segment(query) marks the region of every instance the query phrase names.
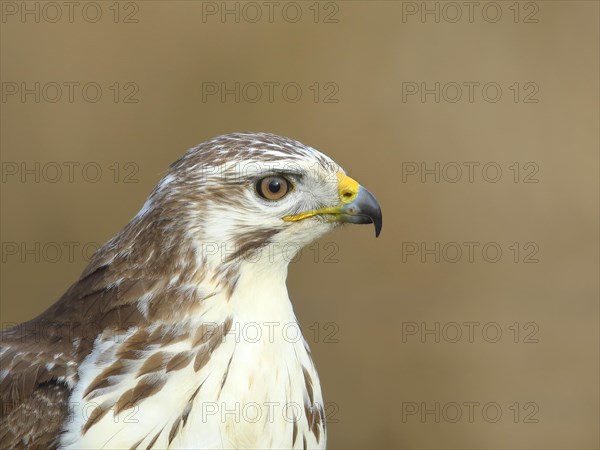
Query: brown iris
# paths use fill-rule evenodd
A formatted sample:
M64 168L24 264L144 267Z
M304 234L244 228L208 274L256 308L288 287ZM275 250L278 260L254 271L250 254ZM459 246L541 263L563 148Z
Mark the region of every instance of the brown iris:
M256 187L257 193L262 197L269 200L278 200L282 198L291 190L292 186L290 182L285 178L278 176L270 176L261 179L257 182Z

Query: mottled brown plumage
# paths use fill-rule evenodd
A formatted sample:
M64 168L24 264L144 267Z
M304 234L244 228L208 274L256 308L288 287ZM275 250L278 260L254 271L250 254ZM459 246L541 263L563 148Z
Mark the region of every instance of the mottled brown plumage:
M218 399L228 387L232 369L239 378L245 368L235 364L236 344L229 341L227 357L214 362L234 324L233 312L249 301L237 291L241 282L249 283L242 270L255 270L254 261L264 262L260 252L287 233L303 245L315 238L309 226L267 217L273 207L256 197L254 176L234 165L241 161L265 165L285 162L310 183L303 189L322 188L327 199L337 198L336 187L319 185L321 177L341 171L329 158L295 141L266 133L241 133L221 136L190 150L170 167L169 172L151 193L143 208L117 236L98 250L78 280L48 310L32 320L3 331L0 350L0 393L2 400L0 423L0 448L55 448L60 445L77 446L78 441L111 424L107 418L140 408L150 411L147 400L170 388L178 396L180 391L168 383L185 372L185 393L176 411L165 411L165 421L161 426L138 422L138 426L149 426L127 445L146 447L174 445L189 441L192 430L187 424L200 395L214 395L203 389L212 372L220 377L214 393ZM291 446L297 444L300 434L305 448L308 435L314 445L323 446L325 426L318 382L306 343L300 348L304 359L295 361L293 369L300 374L297 381L304 391L305 422L285 425ZM285 210L286 216L330 205L313 192ZM317 217L311 219L321 234L334 226ZM316 179L306 172L306 160L318 165ZM220 310L214 305L224 308L216 320L202 322L204 316ZM120 428L110 437L98 431L93 439L106 438L109 448ZM93 407L82 421L81 401ZM223 229L215 228L214 217L224 219ZM235 295L244 299L240 307L233 299ZM249 370L248 386L256 385ZM232 442L246 438L232 434ZM226 245L230 246L225 253L215 256ZM264 208L265 219L261 222L260 208ZM301 170L293 166L296 162L304 164Z

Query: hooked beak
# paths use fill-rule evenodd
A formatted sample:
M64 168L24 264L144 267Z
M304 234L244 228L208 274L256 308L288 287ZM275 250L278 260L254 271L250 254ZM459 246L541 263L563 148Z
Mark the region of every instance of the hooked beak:
M338 222L360 224L374 223L376 237L378 237L382 228L382 214L380 205L371 193L351 178L338 172L338 189L340 200L340 204L334 207L320 209L283 217L284 221L294 222L318 215L322 215L327 216L327 220L334 222Z
M361 186L360 185L356 198L350 203L346 204L340 208L340 212L337 217L339 218L337 221L358 224L367 224L374 223L376 237L378 237L382 228L382 214L380 206L375 198L368 190Z

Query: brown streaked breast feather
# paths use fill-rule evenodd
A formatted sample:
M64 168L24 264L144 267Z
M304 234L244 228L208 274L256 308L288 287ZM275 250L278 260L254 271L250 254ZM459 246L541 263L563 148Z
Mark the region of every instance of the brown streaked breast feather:
M163 428L155 435L146 448L146 450L148 450L152 449L162 432L164 428Z
M90 428L101 420L110 410L109 405L105 404L100 405L93 409L88 419L82 429L82 433L85 434Z
M302 369L306 388L311 406L314 402L313 384L310 375L304 366L303 365Z
M137 385L124 393L121 396L115 404L115 409L114 414L116 415L123 411L131 408L138 404L146 398L151 396L160 391L166 382L166 378L164 377L157 378L151 375L146 375L138 381Z
M189 365L193 356L193 353L189 351L185 352L181 352L172 357L170 361L167 364L166 368L166 372L174 371L183 369Z
M292 442L292 448L294 445L297 437L298 429L297 420L295 417L293 423Z
M92 381L83 394L83 399L89 396L88 401L97 396L95 391L97 391L109 387L114 384L110 377L122 375L127 372L127 368L122 360L117 360L102 372Z
M145 360L142 366L139 370L136 378L155 372L160 371L164 368L171 357L168 353L159 351L151 356Z

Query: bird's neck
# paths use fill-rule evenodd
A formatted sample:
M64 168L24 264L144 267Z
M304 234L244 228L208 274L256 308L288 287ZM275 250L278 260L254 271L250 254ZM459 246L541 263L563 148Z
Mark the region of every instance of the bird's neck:
M244 263L241 268L239 279L231 297L232 313L235 319L246 322L253 321L274 321L295 320L292 306L290 302L286 285L287 265L274 265L268 266L259 262L257 263Z

